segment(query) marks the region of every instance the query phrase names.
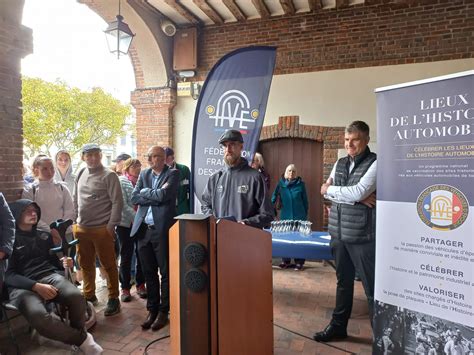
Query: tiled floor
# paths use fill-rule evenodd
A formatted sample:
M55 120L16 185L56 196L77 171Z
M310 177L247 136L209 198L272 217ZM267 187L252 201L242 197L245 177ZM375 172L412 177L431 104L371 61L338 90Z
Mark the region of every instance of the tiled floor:
M274 281L274 351L275 355L292 354L320 354L324 355L349 354L372 354L372 333L368 318L366 299L360 282L356 283L355 299L352 318L348 330L350 337L344 341L326 343L317 343L310 339L314 332L323 328L329 321L334 304L335 286L335 274L333 269L320 263L307 263L305 271L283 270L275 267L273 273ZM118 315L110 317L103 317L103 309L107 297L105 288L101 288L97 295L101 301L97 309L98 322L92 332L97 341L105 350L104 354L144 354L145 347L152 341L169 333L169 326L157 332L141 331L140 324L146 316L145 302L135 295L131 303L122 303L122 312ZM36 340L31 340L29 335L23 334L18 337L22 354L70 354L69 348L60 344L54 344L47 342L40 346ZM149 346L147 354L169 354L169 337ZM0 353L4 355L9 344L9 339L1 339L0 344Z

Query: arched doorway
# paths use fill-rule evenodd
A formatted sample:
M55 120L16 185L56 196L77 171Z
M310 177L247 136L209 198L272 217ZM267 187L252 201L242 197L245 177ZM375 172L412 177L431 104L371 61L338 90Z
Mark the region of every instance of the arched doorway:
M265 159L265 167L271 178L271 193L274 189L286 166L292 163L296 165L298 172L305 182L309 203L309 214L308 218L313 224L311 229L321 231L327 228L328 217L324 207L324 201L320 193L321 183L327 179L334 164L337 160L338 150L344 147L344 127L329 127L306 125L299 124L299 116L281 116L277 125L264 126L261 133L259 148Z
M300 175L305 183L308 197L309 207L308 220L313 223L312 230L322 230L323 226L323 205L321 196L319 190L323 180L323 143L312 140L299 138L284 138L268 140L260 143L259 150L263 155L265 160L265 168L271 178L271 192L273 192L280 178L286 167L290 164L295 164L299 177Z

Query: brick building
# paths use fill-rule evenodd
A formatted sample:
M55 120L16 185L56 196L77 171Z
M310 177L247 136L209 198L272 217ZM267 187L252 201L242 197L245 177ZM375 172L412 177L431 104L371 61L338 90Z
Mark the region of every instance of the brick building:
M173 145L179 162L190 163L192 126L196 101L189 97L177 97L174 82L176 78L173 68L173 37L166 36L161 29L164 20L172 20L178 28L198 27L197 47L198 59L197 75L190 80L203 80L214 63L223 55L236 48L252 45L270 45L278 47L277 60L262 136L262 142L278 139L307 139L322 144L322 178L328 174L328 169L336 159L338 149L342 147L342 129L349 120L362 119L370 123L373 146L376 150L376 118L374 89L378 87L472 69L474 65L474 0L366 0L250 1L246 2L226 1L222 2L190 1L154 1L122 0L122 14L136 35L130 53L136 79L136 88L130 99L137 112L137 137L139 158L151 144ZM2 136L0 143L0 190L12 200L21 186L21 166L22 152L20 59L32 51L32 31L20 24L24 1L0 0L0 125ZM117 2L102 0L79 0L109 22L116 16Z

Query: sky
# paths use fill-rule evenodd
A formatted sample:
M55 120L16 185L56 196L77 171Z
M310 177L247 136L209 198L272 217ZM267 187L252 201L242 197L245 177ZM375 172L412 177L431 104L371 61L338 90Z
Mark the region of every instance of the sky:
M130 103L130 92L135 89L135 82L132 64L128 56L117 57L109 52L103 31L107 28L107 23L98 15L85 5L77 3L76 0L25 0L23 16L23 25L33 29L33 53L24 58L21 65L21 74L32 77L38 77L51 82L60 79L69 85L85 90L89 90L94 87L100 87L124 103Z

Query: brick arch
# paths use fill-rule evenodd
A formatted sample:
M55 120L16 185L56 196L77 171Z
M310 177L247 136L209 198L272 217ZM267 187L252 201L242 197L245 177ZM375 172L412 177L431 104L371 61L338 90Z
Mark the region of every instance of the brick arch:
M148 87L162 87L166 85L168 81L168 74L171 64L166 55L169 45L169 39L164 37L161 32L156 28L156 24L148 19L150 15L143 7L137 5L133 2L122 1L121 12L132 31L141 34L133 39L129 52L129 56L134 71L136 87L140 89ZM116 1L96 0L77 0L81 3L84 4L108 23L114 21L118 10Z
M323 144L323 182L330 176L332 168L338 157L338 150L344 147L344 133L345 127L333 127L309 125L304 125L299 123L299 116L280 116L277 124L263 127L260 136L260 142L263 142L276 139L293 138L312 140ZM323 228L327 228L328 216L326 208L322 208L323 218L322 222ZM323 205L329 206L328 201L324 201Z
M329 177L331 170L338 157L338 149L342 149L344 146L344 127L332 127L308 125L299 124L299 116L280 116L277 124L263 127L260 137L261 142L274 139L289 138L296 138L312 140L323 143L323 178L326 179Z
M176 89L168 87L172 71L172 38L165 36L161 30L159 19L161 15L156 13L146 1L122 1L122 14L132 30L140 35L135 37L129 50L129 55L134 71L136 88L131 94L131 103L136 113L137 141L137 157L142 158L150 146L154 145L173 146L173 109L177 103ZM78 0L100 16L107 22L114 20L117 10L117 2L106 0Z

